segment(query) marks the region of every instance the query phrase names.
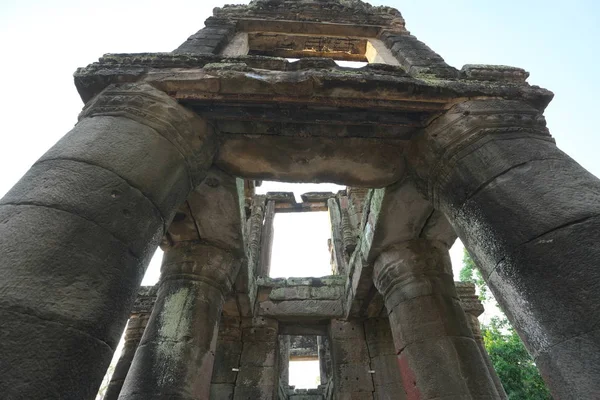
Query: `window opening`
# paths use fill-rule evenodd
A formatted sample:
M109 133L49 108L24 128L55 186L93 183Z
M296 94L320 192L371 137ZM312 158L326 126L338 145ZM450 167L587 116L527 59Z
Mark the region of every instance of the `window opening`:
M316 389L321 385L327 383L331 374L331 361L328 340L325 336L307 335L279 335L280 363L280 382L284 388L295 389Z
M332 275L328 242L331 237L331 226L328 212L304 212L302 213L276 213L274 220L274 231L271 261L270 277L275 278L304 277L316 277Z
M318 358L313 360L289 360L289 385L295 387L295 389L306 389L317 388L321 383L320 377L319 362Z
M292 183L273 181L263 181L260 186L255 187L255 194L266 194L269 192L293 192L297 202L302 202L301 195L310 192L330 192L335 193L346 188L345 186L329 183Z
M158 247L151 260L149 265L146 270L142 283L142 286L150 286L154 285L159 281L161 265L164 252Z
M352 61L334 60L337 65L341 67L356 68L361 68L367 65L368 63L369 62L356 61Z

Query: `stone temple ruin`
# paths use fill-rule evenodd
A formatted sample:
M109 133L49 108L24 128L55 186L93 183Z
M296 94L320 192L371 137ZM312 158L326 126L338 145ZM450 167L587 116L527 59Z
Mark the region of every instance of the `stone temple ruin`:
M458 236L466 245L505 312L524 341L556 399L596 399L600 391L600 246L600 181L557 148L546 127L543 112L553 93L527 83L528 72L507 66L467 65L457 70L406 30L401 13L388 7L374 7L356 0L255 0L248 5L217 8L201 29L171 53L109 54L75 73L75 83L85 105L77 125L41 158L2 200L0 210L0 392L5 399L93 399L129 318L124 349L105 398L110 400L273 399L502 399L506 397L481 342L477 317L483 311L471 285L454 283L448 250ZM308 212L327 209L331 219L332 276L316 278L269 279L273 216L278 212ZM286 193L255 194L255 184L262 180L339 183L348 187L339 193L308 193L298 204ZM287 362L296 356L319 360L321 385L315 390L296 391L288 386ZM160 283L154 288L139 288L147 264L158 244L165 250ZM369 62L358 70L339 66L334 60Z

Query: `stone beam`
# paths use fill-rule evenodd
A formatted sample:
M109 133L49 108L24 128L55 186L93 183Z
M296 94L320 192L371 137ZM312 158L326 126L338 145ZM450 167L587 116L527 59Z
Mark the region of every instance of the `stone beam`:
M451 80L410 77L400 66L371 64L359 69L350 69L337 66L331 59L304 59L294 63L278 58L252 56L228 57L206 54L126 54L105 56L98 62L76 72L75 81L83 100L87 101L111 83L143 81L165 92L213 122L222 134L217 166L231 174L248 178L303 182L333 182L360 187L383 187L403 179L404 167L400 160L405 149L406 141L431 120L457 102L469 98L492 98L523 99L541 111L553 97L551 93L514 78L518 71L480 66L469 66Z
M336 195L330 192L310 192L301 195L302 202L297 203L293 192L268 192L266 196L268 200L272 200L274 202L275 212L278 213L301 212L322 211L328 211L328 200Z
M345 277L341 276L331 276L320 278L296 278L282 279L258 278L258 294L255 306L255 315L273 318L284 321L306 321L313 322L325 319L340 318L343 314L343 304L342 300Z

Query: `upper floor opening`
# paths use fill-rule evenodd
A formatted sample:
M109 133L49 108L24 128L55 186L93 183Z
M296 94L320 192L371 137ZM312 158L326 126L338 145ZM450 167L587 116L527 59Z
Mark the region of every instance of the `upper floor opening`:
M263 31L254 31L250 32L238 32L220 54L227 56L256 55L269 56L295 59L316 57L323 58L328 58L338 61L370 63L379 63L393 65L399 65L398 61L384 43L378 39L371 37L340 35L306 34Z

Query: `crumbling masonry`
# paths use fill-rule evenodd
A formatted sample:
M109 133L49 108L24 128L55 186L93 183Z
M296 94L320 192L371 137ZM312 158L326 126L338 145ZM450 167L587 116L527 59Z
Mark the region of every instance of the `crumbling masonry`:
M111 400L274 399L407 399L411 400L506 399L481 340L477 317L483 311L471 285L454 283L448 249L459 236L535 360L556 399L595 399L600 391L600 246L600 181L557 148L546 127L543 112L553 94L527 83L528 72L507 66L467 65L458 71L407 31L399 11L354 0L255 0L250 5L218 7L202 29L171 53L110 54L75 73L75 83L85 104L78 124L41 158L0 202L0 392L5 399L93 399L127 322L126 344L106 397ZM326 211L331 217L331 277L271 279L269 275L274 213ZM308 193L299 204L287 193L255 194L254 185L264 179L294 182L334 182L348 186L339 193ZM298 392L288 386L287 360L298 356L320 360L321 387ZM158 244L165 250L160 281L156 288L138 288L148 263ZM363 61L369 64L357 69L339 67L334 60Z

